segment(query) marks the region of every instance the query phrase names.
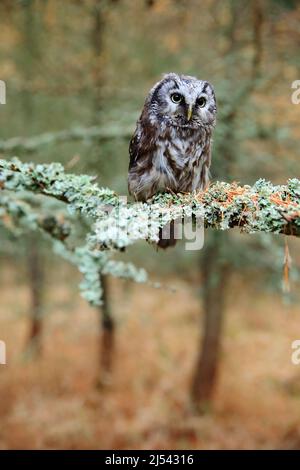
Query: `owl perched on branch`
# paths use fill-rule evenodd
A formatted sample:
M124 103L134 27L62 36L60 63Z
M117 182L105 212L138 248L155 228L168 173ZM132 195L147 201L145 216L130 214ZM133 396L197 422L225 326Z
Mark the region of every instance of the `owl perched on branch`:
M211 161L211 139L216 120L216 101L213 87L206 81L199 80L194 77L169 73L151 89L147 97L134 134L131 140L129 149L130 157L128 181L129 192L139 201L144 201L159 192L167 191L176 193L181 192L189 192L200 189L205 189L209 180L209 169ZM169 240L160 239L158 245L163 248L175 244L174 235L172 231Z

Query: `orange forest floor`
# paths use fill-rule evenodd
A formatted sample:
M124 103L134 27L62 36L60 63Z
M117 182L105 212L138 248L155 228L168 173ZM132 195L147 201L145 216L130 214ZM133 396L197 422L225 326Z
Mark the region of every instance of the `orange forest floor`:
M176 292L112 280L113 308L117 321L115 361L111 381L103 388L95 388L95 382L99 373L99 320L97 310L91 308L80 298L73 285L68 287L69 276L57 286L53 279L48 285L42 355L37 360L23 353L28 331L28 313L29 291L24 284L15 285L15 273L2 274L1 293L0 337L7 345L7 366L0 365L0 449L110 448L119 449L174 449L197 448L201 449L300 448L300 367L291 363L291 342L300 338L300 311L297 305L285 306L280 297L270 293L260 293L248 286L246 292L241 279L232 279L225 324L219 380L216 390L213 409L201 416L194 415L188 399L189 391L200 335L201 316L199 300L196 294L198 281L169 281L178 288Z

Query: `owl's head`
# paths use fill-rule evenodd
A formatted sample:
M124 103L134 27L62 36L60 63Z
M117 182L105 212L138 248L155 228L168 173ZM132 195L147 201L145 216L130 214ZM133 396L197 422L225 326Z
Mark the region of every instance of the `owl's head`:
M214 91L212 86L209 82L201 80L191 76L182 75L178 75L174 73L169 73L164 76L162 80L155 85L150 92L147 101L151 114L171 125L182 127L195 128L203 126L214 126L216 119L216 101Z

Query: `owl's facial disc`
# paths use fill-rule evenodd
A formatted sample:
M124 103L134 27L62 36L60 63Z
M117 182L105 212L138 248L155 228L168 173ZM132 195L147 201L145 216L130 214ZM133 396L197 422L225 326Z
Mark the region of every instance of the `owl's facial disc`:
M151 97L151 103L153 106L153 115L165 121L167 125L178 127L186 127L194 129L204 126L214 126L216 114L216 103L213 88L208 82L191 77L171 73L165 76L161 82L157 83L153 90Z
M176 89L171 89L167 95L167 100L165 114L170 116L175 121L174 124L178 126L190 127L194 127L205 121L206 114L205 109L208 102L208 96L203 93L197 94L195 91L194 93L184 90L180 92Z

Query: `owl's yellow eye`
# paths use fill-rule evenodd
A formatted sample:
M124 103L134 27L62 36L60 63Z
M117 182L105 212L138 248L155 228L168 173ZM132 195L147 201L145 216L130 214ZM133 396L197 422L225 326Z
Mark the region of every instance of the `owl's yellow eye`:
M171 99L173 103L178 104L182 102L183 98L184 97L180 94L178 93L174 93L171 95Z
M206 98L202 97L198 98L197 101L198 106L202 107L201 108L205 107L205 106L207 102Z

